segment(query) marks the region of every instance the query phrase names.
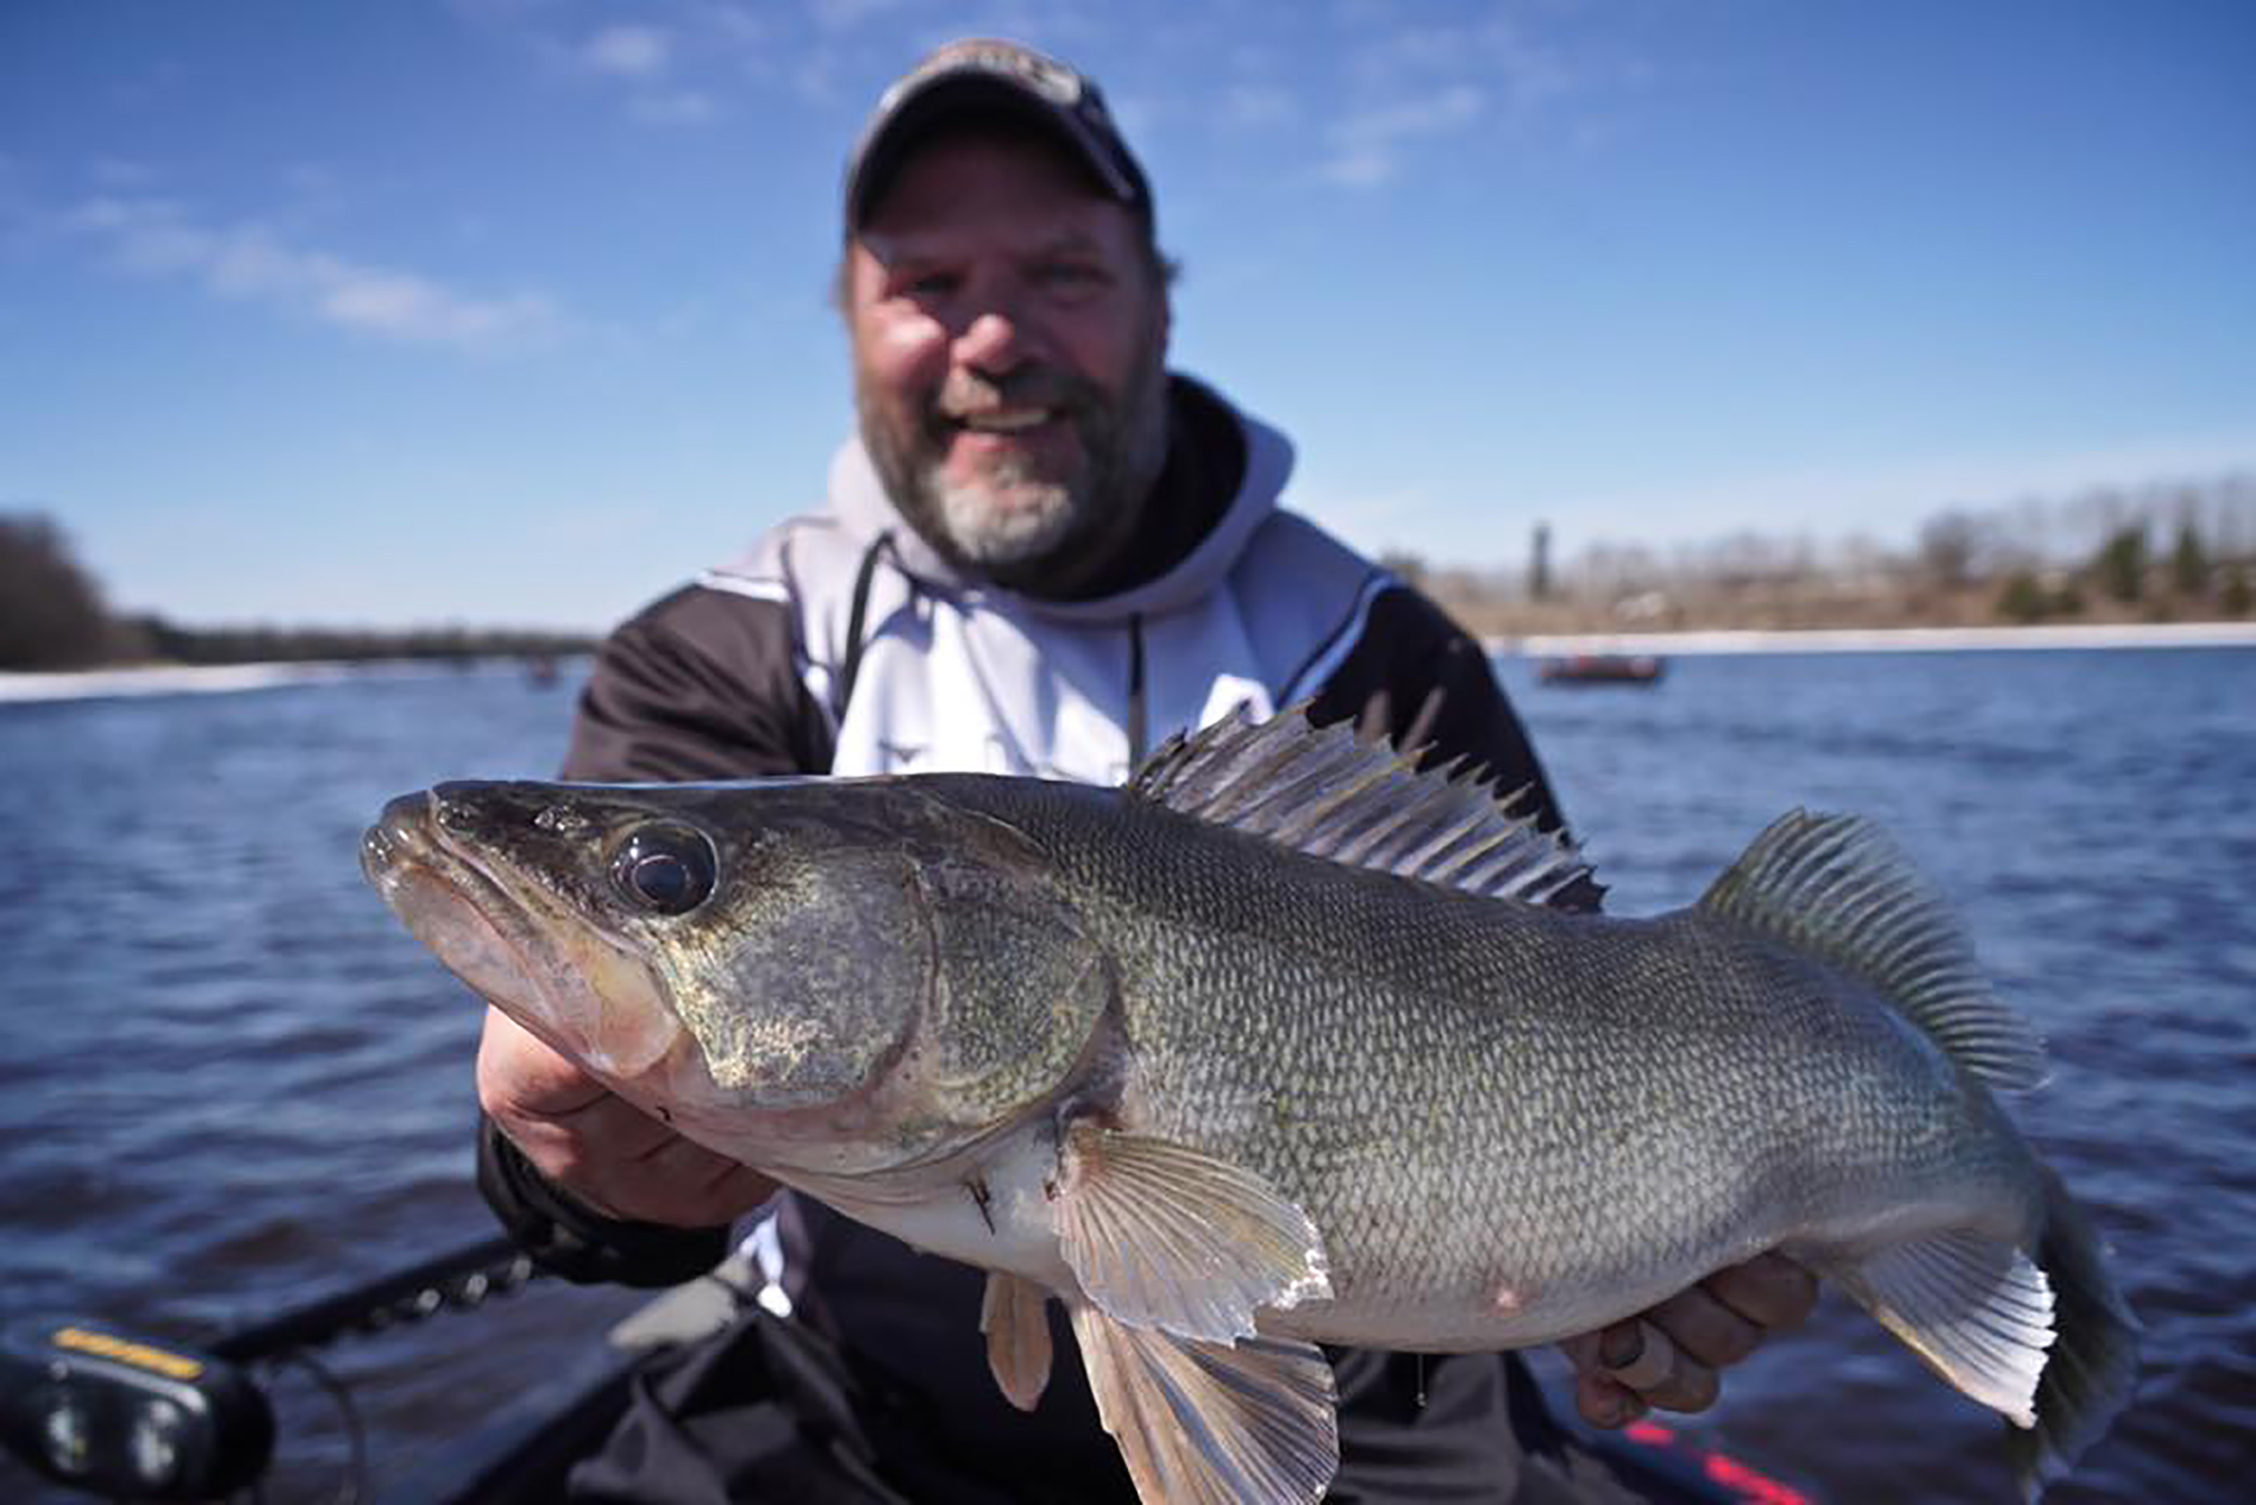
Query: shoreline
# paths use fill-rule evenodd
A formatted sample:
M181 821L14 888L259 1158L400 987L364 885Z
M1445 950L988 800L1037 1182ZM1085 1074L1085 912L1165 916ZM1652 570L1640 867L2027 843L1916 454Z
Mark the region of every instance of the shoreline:
M1565 633L1483 637L1481 646L1493 657L1540 658L1593 654L1701 656L1807 653L1849 653L2200 648L2256 648L2256 622L1853 629L1699 629L1655 632ZM462 672L451 660L324 660L201 666L157 665L54 672L0 671L0 705L178 694L234 693L304 684Z
M484 661L416 659L386 660L316 660L215 665L148 665L84 670L37 672L0 671L0 706L188 694L234 693L349 680L394 679L471 672Z
M1680 656L1779 653L1839 653L2256 647L2256 621L2140 624L2064 624L2022 627L1915 627L1884 629L1730 629L1494 636L1481 640L1490 655L1535 658L1608 653Z

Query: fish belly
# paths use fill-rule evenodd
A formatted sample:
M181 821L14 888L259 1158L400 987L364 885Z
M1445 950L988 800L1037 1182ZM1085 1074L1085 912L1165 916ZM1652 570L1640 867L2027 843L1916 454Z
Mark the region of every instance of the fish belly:
M1070 1292L1078 1288L1062 1257L1051 1207L1058 1158L1049 1121L1040 1117L975 1150L942 1164L894 1173L843 1178L792 1177L789 1184L859 1221L894 1236L918 1250L982 1268L1021 1276L1053 1291Z

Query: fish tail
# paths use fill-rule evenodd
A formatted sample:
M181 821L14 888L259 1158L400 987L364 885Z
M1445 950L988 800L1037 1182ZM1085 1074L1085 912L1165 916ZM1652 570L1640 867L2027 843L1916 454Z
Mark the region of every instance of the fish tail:
M2036 1425L2029 1429L2008 1428L2007 1448L2024 1500L2032 1501L2065 1473L2128 1404L2135 1390L2140 1324L2110 1278L2097 1232L2053 1171L2039 1165L2044 1187L2044 1224L2036 1257L2052 1288L2055 1335L2035 1398Z
M1971 942L1936 889L1878 827L1860 817L1810 814L1796 809L1772 824L1701 898L1700 908L1860 977L1966 1069L1995 1089L2024 1090L2041 1084L2045 1074L2044 1046L2024 1019L1994 996L1974 959Z
M2008 1418L2008 1453L2024 1499L2032 1501L2105 1431L2128 1402L2135 1384L2139 1325L2109 1276L2097 1232L2051 1170L2030 1157L2042 1194L2024 1232L2002 1240L1993 1229L1949 1228L1847 1260L1818 1262L1825 1272L1949 1383ZM1932 885L1878 828L1860 818L1795 811L1773 823L1700 899L1701 909L1861 978L1972 1076L1994 1088L2021 1090L2040 1085L2046 1072L2043 1045L2024 1020L1994 996L1974 960L1971 942Z

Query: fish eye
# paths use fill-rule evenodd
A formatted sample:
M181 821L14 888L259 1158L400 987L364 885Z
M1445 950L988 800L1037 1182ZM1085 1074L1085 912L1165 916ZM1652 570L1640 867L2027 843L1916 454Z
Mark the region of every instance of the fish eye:
M694 829L673 824L653 824L635 831L616 853L612 868L615 885L629 902L653 913L669 916L685 914L702 904L711 894L715 885L717 862L710 840Z

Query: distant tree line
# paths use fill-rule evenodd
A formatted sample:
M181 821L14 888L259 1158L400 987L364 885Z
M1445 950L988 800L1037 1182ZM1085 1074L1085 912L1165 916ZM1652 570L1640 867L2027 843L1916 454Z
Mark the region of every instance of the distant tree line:
M1455 568L1397 551L1380 562L1422 586L1476 631L1505 634L1699 627L1781 628L2230 619L2250 616L2256 576L2256 475L2236 474L2129 490L2097 488L2060 499L2030 498L1991 508L1948 506L1926 520L1910 546L1887 546L1867 536L1776 536L1748 532L1666 547L1611 541L1589 543L1564 563L1551 561L1539 541L1525 570Z
M1951 509L1930 520L1921 532L1918 562L1933 581L1988 589L1999 617L2021 623L2099 615L2157 618L2249 615L2256 572L2256 477L2235 474L2208 483L2150 487L2140 494L2098 489L2056 504L2033 500L1989 511Z
M259 662L467 659L486 657L556 657L593 651L595 640L591 635L515 629L476 629L457 626L390 631L363 629L248 627L185 628L155 616L130 618L124 626L143 648L141 657L179 664L206 665Z
M34 514L0 514L0 670L62 670L149 661L190 665L327 660L467 659L492 656L555 657L590 651L595 640L588 634L450 626L399 631L266 626L187 627L155 615L117 616L106 606L99 584L76 562L64 533L48 518Z

